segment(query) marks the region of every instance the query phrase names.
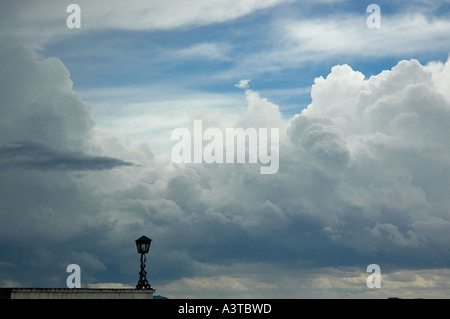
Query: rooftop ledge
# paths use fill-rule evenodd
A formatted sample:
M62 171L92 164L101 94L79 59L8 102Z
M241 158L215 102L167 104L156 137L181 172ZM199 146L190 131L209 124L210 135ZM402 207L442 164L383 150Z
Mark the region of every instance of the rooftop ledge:
M103 289L91 288L0 288L0 299L153 299L154 289L135 289L127 288L117 289L107 288Z

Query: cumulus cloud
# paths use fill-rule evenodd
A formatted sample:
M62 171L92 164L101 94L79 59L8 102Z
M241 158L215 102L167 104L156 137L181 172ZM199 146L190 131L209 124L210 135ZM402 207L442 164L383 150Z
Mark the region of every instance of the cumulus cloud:
M391 69L369 78L347 65L334 66L327 77L316 78L311 92L312 102L307 108L284 124L287 134L280 151L280 171L272 177L262 177L249 165L216 167L190 165L184 175L175 177L168 182L168 200L175 203L182 224L189 230L194 225L203 230L201 238L208 238L208 242L197 241L198 233L187 235L194 247L189 258L200 259L207 255L213 260L228 260L232 257L264 261L275 255L278 260L307 260L317 265L346 265L371 256L382 262L404 265L404 260L414 260L414 265L431 266L427 256L429 249L440 251L446 238L435 234L444 232L448 222L446 188L448 176L448 153L446 125L449 119L449 102L437 88L443 83L435 83L436 74L416 60L404 60ZM277 106L247 88L248 109L236 123L274 125L279 121ZM256 239L272 238L269 251L265 246L259 248ZM433 262L437 264L446 263L445 249ZM238 242L229 255L219 254ZM228 230L231 240L217 229Z
M32 141L50 144L54 147L66 150L81 150L84 142L88 138L94 123L90 113L90 105L83 101L72 89L73 84L69 76L69 72L59 59L52 58L37 62L37 55L30 50L25 50L22 44L16 40L6 37L2 37L2 46L0 53L2 61L11 61L0 65L2 102L2 116L0 120L0 143L4 144L13 141Z
M450 79L450 58L445 63L438 61L433 61L427 64L426 67L432 74L433 82L436 87L436 90L441 94L445 96L450 101L450 95L447 84L449 83Z
M409 246L418 248L436 244L432 232L426 232L419 226L426 220L434 220L435 216L448 220L446 209L448 203L441 191L446 183L439 182L448 177L448 165L445 160L448 156L448 134L445 128L450 115L450 102L435 88L443 83L433 83L433 74L416 60L399 62L393 69L367 79L360 73L345 65L334 67L326 78L317 78L312 89L312 103L300 114L294 117L289 128L291 139L295 146L311 160L310 167L314 170L317 164L322 172L333 170L333 175L323 180L330 184L323 188L329 191L326 201L339 200L335 207L327 207L327 213L315 209L314 214L321 217L328 226L325 230L332 239L366 253L395 250L395 247ZM334 211L331 217L327 214ZM318 208L322 206L309 205Z

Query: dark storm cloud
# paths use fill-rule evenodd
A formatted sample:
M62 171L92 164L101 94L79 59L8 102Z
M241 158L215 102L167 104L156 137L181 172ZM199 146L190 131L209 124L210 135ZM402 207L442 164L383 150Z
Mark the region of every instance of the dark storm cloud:
M131 166L135 164L111 157L89 155L77 152L72 152L53 149L41 143L31 142L20 142L15 144L5 145L0 147L0 170L4 170L17 168L28 169L51 170L72 170L76 171L95 170L104 170L111 169L122 166Z

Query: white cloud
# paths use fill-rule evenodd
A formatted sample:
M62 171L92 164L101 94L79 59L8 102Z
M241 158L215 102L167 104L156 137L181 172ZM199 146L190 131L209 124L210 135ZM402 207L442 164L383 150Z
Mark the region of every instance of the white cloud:
M237 87L243 89L247 89L249 88L249 84L250 80L241 80L236 84L234 85Z
M305 164L311 169L319 168L322 173L332 167L332 176L326 175L333 188L327 187L327 202L338 200L340 207L327 206L325 211L336 211L333 217L323 212L319 203L310 203L308 207L316 207L312 213L323 218L324 223L328 225L327 231L334 239L366 252L382 250L389 251L391 247L413 246L418 247L432 243L433 233L418 227L426 220L432 221L435 214L448 221L447 208L449 203L436 187L438 171L448 177L448 165L443 159L448 157L447 131L443 129L450 118L450 105L436 89L442 82L435 83L431 73L416 60L401 62L390 71L385 71L368 79L348 66L336 66L326 78L317 78L312 89L312 103L299 115L293 118L289 131L292 142L298 147L301 158L308 158L311 164ZM351 228L344 220L353 220ZM338 236L334 227L341 229ZM308 186L300 186L300 192Z
M227 43L205 43L200 43L186 48L175 50L170 51L167 55L172 58L179 59L194 59L223 60L232 60L228 54L231 49L231 45Z
M236 72L242 69L258 73L298 67L304 67L311 63L317 63L328 60L339 61L353 59L375 59L389 57L416 56L418 54L425 54L429 52L428 48L433 48L433 52L448 52L450 48L446 39L450 29L450 21L444 17L438 17L418 11L413 13L403 12L391 14L382 14L381 28L373 29L367 27L366 22L367 16L364 9L360 14L345 14L339 13L309 17L301 15L297 18L274 19L271 23L271 27L266 37L271 41L267 49L258 51L240 59L240 63L236 68Z
M96 19L96 23L92 22L88 23L88 27L97 28L102 27L137 30L148 29L169 29L182 26L197 25L204 25L222 22L248 14L256 10L271 7L284 1L272 0L256 1L252 0L246 1L215 1L213 5L210 1L200 0L193 1L189 4L183 1L175 0L167 1L163 3L158 1L151 1L133 0L126 4L121 1L110 1L102 3L94 4L88 1L79 3L82 8L86 7L88 14L88 18Z
M162 1L154 1L132 0L125 2L117 0L109 1L98 1L94 2L82 0L76 1L81 10L81 29L67 29L66 20L69 15L66 11L67 6L73 2L69 1L45 0L43 1L23 1L13 4L8 4L3 7L3 26L8 26L7 31L16 36L21 36L38 45L75 32L95 31L108 29L127 30L168 30L183 27L193 27L219 23L238 18L259 10L276 6L287 1L283 0L262 0L258 1L252 0L220 0L212 2L207 0L197 0L188 2L178 0ZM40 32L36 31L35 25L39 25Z
M431 62L426 65L426 68L431 71L433 79L434 85L436 85L437 91L444 96L450 101L450 92L448 89L448 84L450 81L450 59L449 59L444 63L436 61Z

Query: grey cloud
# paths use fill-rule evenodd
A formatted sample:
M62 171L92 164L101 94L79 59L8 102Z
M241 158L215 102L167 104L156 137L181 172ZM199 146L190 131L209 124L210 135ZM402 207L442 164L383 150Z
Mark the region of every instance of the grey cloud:
M18 168L27 169L50 170L71 170L75 171L98 170L104 170L122 166L131 166L135 164L115 158L89 155L78 152L72 152L53 149L40 143L32 142L19 142L13 144L0 146L0 170L4 170Z
M36 53L14 38L0 36L0 60L9 62L0 64L1 83L0 92L2 99L0 106L0 144L6 144L19 141L33 141L48 145L53 148L71 151L81 151L85 143L92 135L94 124L90 111L91 106L80 99L82 98L71 89L73 84L70 79L69 72L62 62L56 58L51 58L43 60L39 60Z

